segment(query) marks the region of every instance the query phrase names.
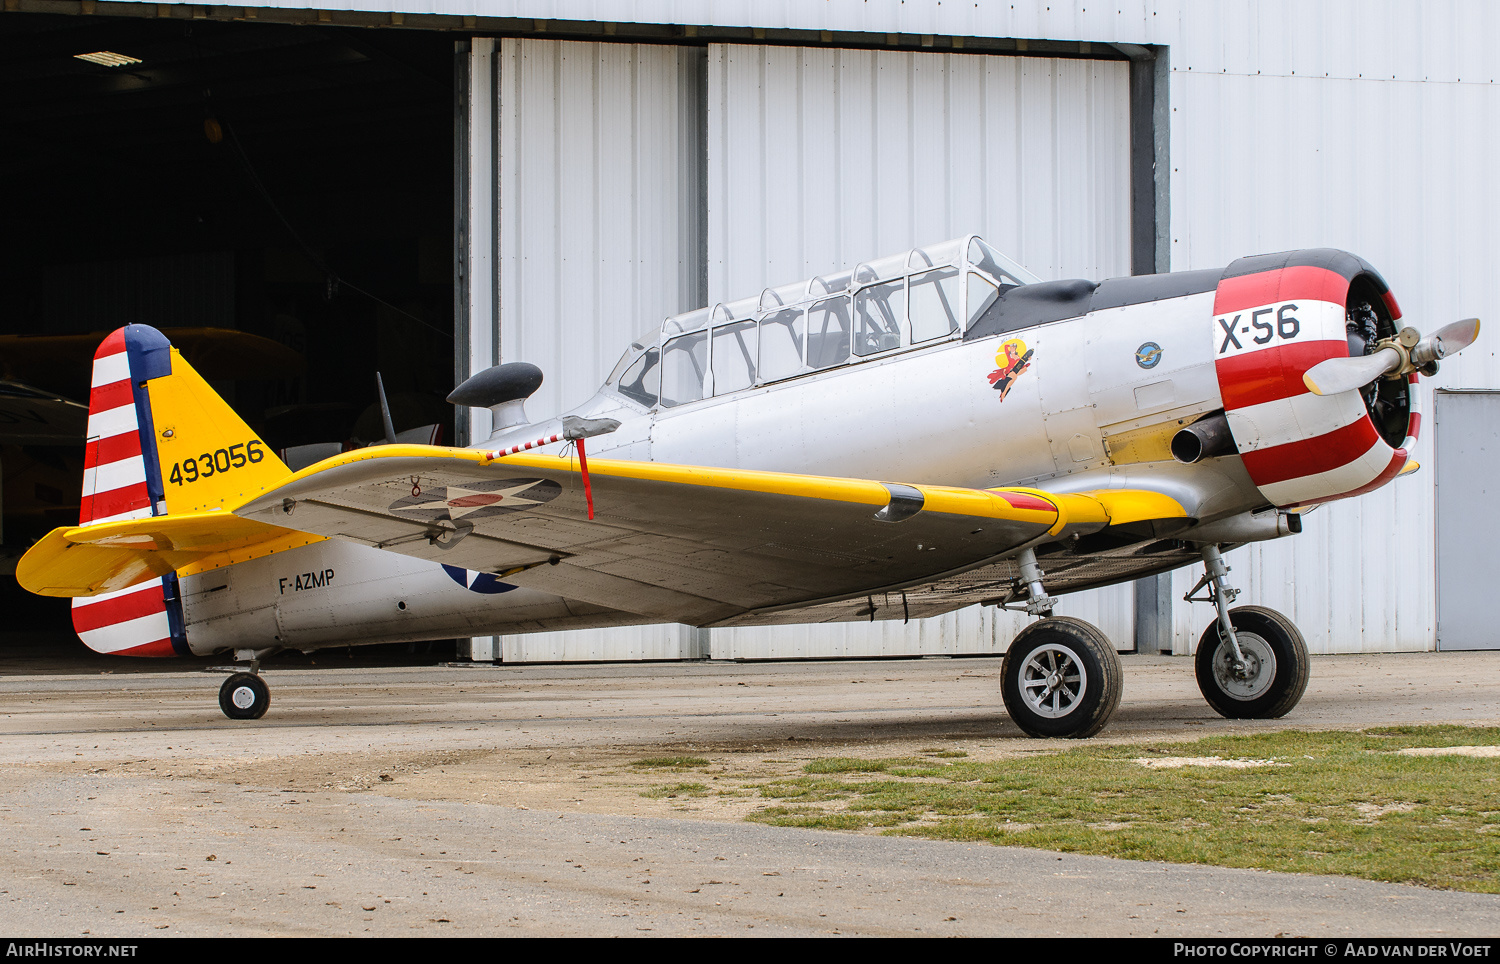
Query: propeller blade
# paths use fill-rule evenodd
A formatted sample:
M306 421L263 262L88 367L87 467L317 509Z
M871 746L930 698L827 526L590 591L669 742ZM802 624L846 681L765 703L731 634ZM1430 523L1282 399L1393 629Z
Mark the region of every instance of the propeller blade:
M1328 359L1315 365L1304 374L1303 380L1308 389L1315 394L1322 396L1334 395L1361 388L1383 375L1401 367L1403 359L1399 352L1391 348L1385 348L1368 355Z
M1412 350L1412 362L1419 366L1457 353L1467 347L1475 341L1480 329L1480 321L1476 317L1452 323L1425 337Z

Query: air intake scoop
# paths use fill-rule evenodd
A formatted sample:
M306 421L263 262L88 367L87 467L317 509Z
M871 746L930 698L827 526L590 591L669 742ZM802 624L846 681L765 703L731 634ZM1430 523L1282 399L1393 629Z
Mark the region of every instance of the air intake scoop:
M446 400L455 405L490 408L494 415L493 422L494 432L528 423L524 411L524 402L542 385L543 373L537 366L523 362L510 362L486 369L468 378L450 393Z

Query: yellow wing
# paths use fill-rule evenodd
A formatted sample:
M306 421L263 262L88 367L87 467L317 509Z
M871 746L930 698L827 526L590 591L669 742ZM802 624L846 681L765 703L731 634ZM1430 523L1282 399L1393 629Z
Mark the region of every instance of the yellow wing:
M597 518L589 520L577 460L533 453L492 459L482 452L422 446L382 446L339 456L309 468L234 511L242 517L471 569L499 573L512 583L653 618L705 625L771 609L797 608L925 584L1060 537L1070 525L1092 532L1112 521L1107 499L1080 495L1057 496L1030 489L991 490L598 459L589 462ZM1143 511L1127 493L1111 497L1120 515ZM1150 511L1183 512L1177 504L1158 496Z
M55 530L23 558L17 574L25 588L45 595L80 596L115 590L173 571L203 571L330 537L505 577L508 582L654 619L706 624L763 621L819 607L830 613L853 611L839 603L893 593L938 589L915 615L925 615L977 601L968 597L995 591L970 587L955 595L943 587L963 584L962 573L983 573L1022 549L1140 521L1183 517L1181 505L1158 493L1128 490L1061 495L1023 488L980 489L599 459L589 464L597 517L590 520L576 460L528 453L497 459L473 450L394 444L346 453L288 477L232 511L197 512Z

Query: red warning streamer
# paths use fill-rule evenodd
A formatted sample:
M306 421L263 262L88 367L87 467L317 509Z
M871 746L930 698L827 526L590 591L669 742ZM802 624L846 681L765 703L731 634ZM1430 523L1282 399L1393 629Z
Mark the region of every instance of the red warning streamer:
M581 474L587 503L588 517L591 521L594 517L594 508L585 449L584 438L579 437L576 442L580 462Z
M588 517L591 521L594 517L594 508L585 450L584 437L574 439L579 457L582 479L587 503ZM514 446L508 449L487 452L487 458L491 461L526 450L564 440L564 436L559 434Z

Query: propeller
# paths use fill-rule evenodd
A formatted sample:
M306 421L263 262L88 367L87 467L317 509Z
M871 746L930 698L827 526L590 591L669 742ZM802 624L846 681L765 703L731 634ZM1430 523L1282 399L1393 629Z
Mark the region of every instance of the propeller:
M1474 342L1480 330L1480 319L1472 318L1450 324L1423 338L1414 328L1404 328L1396 336L1382 340L1374 352L1366 355L1328 359L1312 367L1303 376L1304 383L1311 392L1322 397L1359 389L1383 375L1397 375L1420 370L1427 374L1434 374L1441 359L1462 350Z

